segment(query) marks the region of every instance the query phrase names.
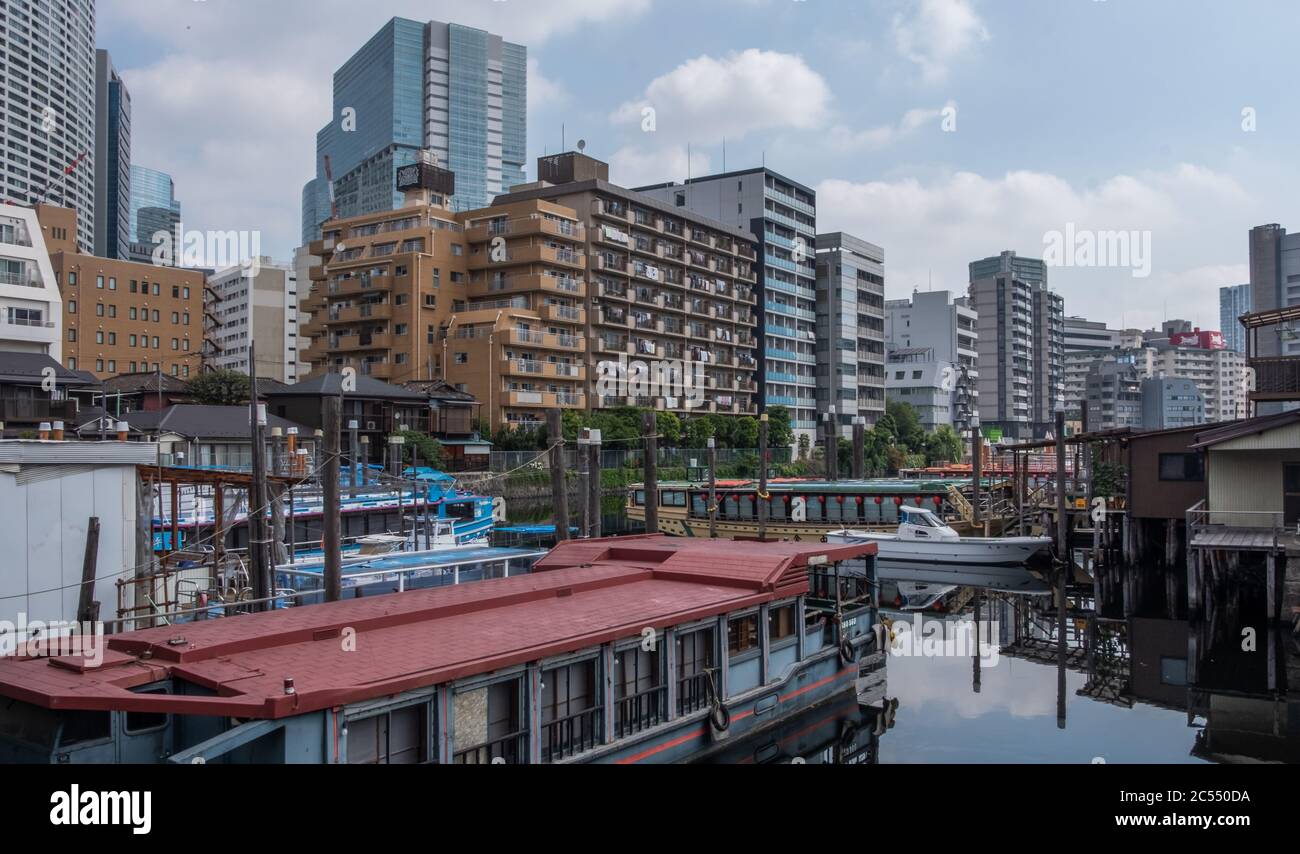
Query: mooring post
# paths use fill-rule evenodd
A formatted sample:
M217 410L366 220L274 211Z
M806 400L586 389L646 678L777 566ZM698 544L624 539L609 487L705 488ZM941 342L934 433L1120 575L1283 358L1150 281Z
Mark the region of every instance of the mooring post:
M758 540L766 540L766 529L771 506L768 488L769 459L770 451L768 446L769 438L769 415L764 411L760 416L759 433L759 486L757 516L758 524ZM711 505L716 505L716 495L711 495L710 500Z
M972 454L972 526L978 534L982 528L983 515L981 506L983 489L983 438L982 431L976 427L972 432L971 442Z
M341 597L341 527L340 462L342 397L329 395L322 399L323 446L318 453L323 459L323 470L320 475L322 485L323 519L322 546L324 557L324 584L326 601L338 601Z
M708 496L708 504L709 534L710 538L717 538L717 532L716 522L717 516L716 477L716 445L714 437L710 437L707 441L708 479L709 483ZM757 497L759 506L763 503L761 495Z
M603 495L601 473L602 430L596 429L587 430L589 442L588 449L590 478L589 491L585 499L589 507L591 535L594 539L603 537L602 500Z
M77 619L82 625L97 622L100 604L92 600L97 572L97 559L100 530L100 521L98 517L89 517L83 563L81 586L79 591Z
M855 416L853 424L852 455L853 465L853 478L860 481L865 479L865 443L866 421L864 416Z
M646 529L649 534L659 532L658 519L657 459L657 420L654 411L643 412L642 423L642 431L645 447L645 491Z
M836 406L830 406L827 412L823 414L824 450L826 466L826 476L828 481L833 482L837 480L838 472L838 426L836 420Z
M547 412L548 434L548 453L550 466L552 499L555 511L556 542L567 540L569 535L569 524L567 482L565 472L564 443L562 417L561 409L552 409Z
M348 495L350 499L355 499L357 495L358 480L361 467L359 455L360 447L358 439L359 421L351 418L348 423L349 437L349 480Z
M1065 414L1063 401L1058 401L1055 417L1056 440L1057 500L1057 533L1059 554L1061 559L1058 583L1058 727L1064 730L1066 713L1065 700L1065 675L1067 656L1066 632L1067 628L1067 587L1072 568L1072 560L1069 554L1065 459Z
M588 430L584 428L579 430L577 441L577 458L579 470L579 517L578 538L585 538L590 536L591 525L590 520L591 509L590 494L590 471L591 463L589 448Z

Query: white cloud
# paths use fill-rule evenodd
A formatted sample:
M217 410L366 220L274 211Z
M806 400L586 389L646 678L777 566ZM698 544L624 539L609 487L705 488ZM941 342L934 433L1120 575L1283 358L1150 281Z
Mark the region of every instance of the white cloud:
M529 56L527 62L527 99L529 112L558 104L562 104L568 100L569 94L562 84L546 77L541 72L539 63L536 57Z
M691 139L712 144L724 137L737 139L756 131L782 129L810 129L822 126L828 112L831 92L824 79L797 55L750 48L718 59L704 54L651 81L641 98L623 103L609 118L616 124L642 126L646 108L654 109L655 131L676 141Z
M688 164L687 145L671 145L658 148L644 148L633 146L626 146L618 150L609 158L611 182L628 188L672 180L681 182L691 175L697 176L711 174L711 158L697 149L691 150Z
M901 55L918 66L926 83L939 83L946 79L950 65L980 42L987 41L990 36L987 28L968 0L921 0L910 14L898 13L892 23L895 46Z
M934 108L915 108L908 111L896 122L861 131L855 131L841 125L837 125L831 128L827 139L832 148L844 152L881 149L902 140L926 125L940 120L947 109L955 109L955 104L950 100L944 107Z
M1067 312L1118 324L1122 318L1131 325L1157 324L1163 318L1166 301L1171 314L1198 321L1207 328L1217 327L1217 286L1245 282L1245 234L1257 217L1250 194L1232 177L1186 163L1166 171L1114 176L1092 186L1079 186L1047 172L1017 171L994 177L959 171L925 182L910 177L889 181L825 180L817 186L820 230L843 230L883 246L887 252L886 277L890 297L903 297L933 279L934 288L964 293L968 283L967 263L1010 248L1026 256L1043 257L1045 233L1074 224L1075 229L1150 231L1152 272L1149 278L1133 278L1130 268L1052 268L1048 282L1065 296ZM1225 259L1221 254L1225 235L1240 235L1241 252Z

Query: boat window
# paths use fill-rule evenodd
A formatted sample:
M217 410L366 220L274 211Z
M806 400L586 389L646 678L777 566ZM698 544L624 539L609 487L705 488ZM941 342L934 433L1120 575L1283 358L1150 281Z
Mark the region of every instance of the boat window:
M71 711L56 712L18 701L2 700L0 704L0 736L25 743L53 748L61 723L63 728L59 743L60 747L69 747L84 742L108 739L111 735L111 712Z
M633 504L636 506L645 506L645 489L639 489L634 491L633 496Z
M616 737L620 738L661 723L667 719L667 692L662 677L662 657L657 647L652 651L647 651L639 645L616 653L614 658L616 698Z
M686 495L685 491L679 490L665 490L661 492L661 506L665 506L682 507L686 506Z
M454 697L453 762L457 764L490 764L495 760L502 760L509 764L525 762L528 758L528 730L523 705L525 695L520 677L476 689L457 692Z
M475 518L475 506L476 502L471 501L446 503L446 516L450 518L465 520L471 520Z
M417 764L429 761L428 730L429 703L420 703L376 715L347 722L347 764Z
M690 513L692 517L699 518L708 518L708 494L696 492L691 495L691 508Z
M595 658L542 671L542 761L561 759L592 748L600 744L603 738L603 708L599 701Z
M138 734L142 732L164 726L168 721L168 715L164 713L131 711L126 713L125 730L128 735ZM144 695L164 695L168 693L164 687L152 690L135 692Z
M678 714L687 714L703 708L709 703L711 680L710 671L715 665L714 628L704 628L695 631L678 635L676 639L676 656L679 670L678 689Z
M759 647L758 634L758 618L756 614L731 619L728 624L728 641L729 653L731 658L757 652Z
M784 640L796 638L796 608L794 604L769 609L768 622L769 644L774 645Z

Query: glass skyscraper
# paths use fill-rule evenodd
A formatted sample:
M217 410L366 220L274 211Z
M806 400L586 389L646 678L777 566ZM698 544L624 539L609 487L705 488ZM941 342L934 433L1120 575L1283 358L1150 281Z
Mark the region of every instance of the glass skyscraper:
M174 182L169 174L133 164L131 168L130 208L131 260L150 262L154 244L153 235L160 231L172 232L181 219L181 205L174 197Z
M107 51L97 50L96 55L96 96L95 187L95 254L100 257L124 260L129 257L129 246L132 239L129 227L130 214L131 104L129 93L117 72Z
M1220 327L1227 349L1244 354L1246 350L1245 330L1238 321L1241 315L1253 312L1252 289L1250 283L1233 286L1220 287Z
M492 197L523 181L526 127L526 49L482 30L451 24L393 18L334 73L333 120L317 134L317 176L305 185L302 196L302 237L304 244L319 236L319 224L330 217L330 180L340 217L398 208L402 198L395 188L396 169L416 161L421 148L432 150L443 166L456 172L456 193L451 202L453 209L467 210L488 205Z

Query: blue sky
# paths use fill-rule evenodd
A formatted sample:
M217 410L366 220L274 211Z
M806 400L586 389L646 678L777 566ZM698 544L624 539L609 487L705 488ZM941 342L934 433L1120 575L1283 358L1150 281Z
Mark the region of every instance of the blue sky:
M1247 280L1247 229L1269 221L1300 230L1295 160L1300 118L1293 105L1300 16L1286 0L878 0L426 0L359 4L334 0L109 0L100 4L99 46L109 49L132 90L135 162L174 173L188 228L261 229L266 249L287 259L298 239L299 191L313 170L314 132L330 118L330 73L393 15L482 26L530 47L529 175L536 155L559 150L563 123L569 145L584 137L588 153L611 162L613 180L630 185L686 177L688 144L693 174L717 170L738 169L763 163L818 190L820 230L845 230L885 247L889 297L928 286L965 291L967 261L1006 249L1041 257L1048 231L1132 231L1149 236L1150 276L1136 277L1124 266L1054 268L1050 282L1065 295L1067 313L1129 326L1155 324L1168 313L1217 329L1217 286ZM655 110L654 132L641 129L646 106ZM1243 110L1252 110L1254 131L1243 129Z

